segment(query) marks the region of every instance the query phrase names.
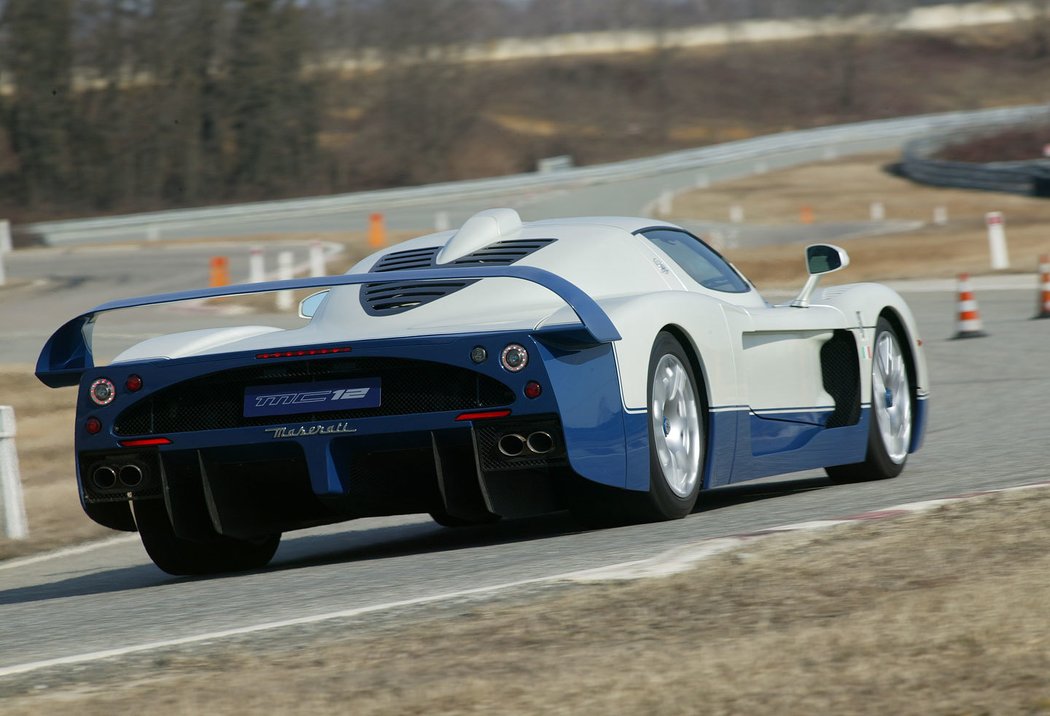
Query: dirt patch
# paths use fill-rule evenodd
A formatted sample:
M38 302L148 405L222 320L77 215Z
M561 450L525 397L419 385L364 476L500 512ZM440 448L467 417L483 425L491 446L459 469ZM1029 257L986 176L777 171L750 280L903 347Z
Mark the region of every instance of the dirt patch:
M785 713L928 714L1045 713L1050 707L1050 632L1046 628L1045 606L1050 600L1050 550L1045 528L1050 489L996 495L943 507L932 513L760 540L672 578L551 590L546 599L452 606L435 618L413 612L378 627L373 623L327 624L312 635L284 632L255 641L219 644L25 677L0 684L6 714L33 714L74 708L81 714L132 712L148 706L172 713L242 713L246 712L392 714L532 713L687 714Z
M882 203L886 219L925 222L919 230L889 235L850 239L840 242L850 255L850 267L825 279L828 284L908 278L952 277L961 272L990 273L985 212L1003 211L1013 272L1035 273L1039 255L1050 253L1050 200L1023 196L922 186L892 175L883 169L898 158L894 153L850 158L759 175L680 195L675 199L672 220L729 221L730 206L740 206L748 223L802 227L807 210L815 223L869 221L872 203ZM751 248L723 248L723 253L761 288L792 288L800 286L806 275L800 244ZM934 211L940 206L948 213L945 225L934 224Z

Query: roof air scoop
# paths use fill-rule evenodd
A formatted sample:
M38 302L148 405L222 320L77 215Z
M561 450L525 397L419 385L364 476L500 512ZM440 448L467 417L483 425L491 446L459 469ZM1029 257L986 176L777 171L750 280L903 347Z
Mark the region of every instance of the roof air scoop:
M482 211L469 218L440 251L435 259L437 264L447 264L474 252L491 244L520 234L522 226L521 218L515 210L507 208L496 208Z

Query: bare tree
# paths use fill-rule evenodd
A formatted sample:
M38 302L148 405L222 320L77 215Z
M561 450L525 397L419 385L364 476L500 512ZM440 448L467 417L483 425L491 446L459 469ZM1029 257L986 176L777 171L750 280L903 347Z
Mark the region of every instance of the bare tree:
M13 85L13 94L3 116L12 150L20 165L21 191L26 202L32 206L44 201L60 198L69 184L72 83L72 38L73 0L41 2L34 0L8 0L2 18L6 33L3 59Z

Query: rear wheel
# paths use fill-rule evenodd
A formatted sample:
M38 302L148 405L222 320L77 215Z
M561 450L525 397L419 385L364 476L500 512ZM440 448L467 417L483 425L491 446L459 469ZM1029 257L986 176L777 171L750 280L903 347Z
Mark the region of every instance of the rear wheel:
M880 318L876 328L871 371L871 414L866 458L863 462L850 465L827 467L826 472L834 482L854 482L891 478L900 474L906 462L913 429L913 395L906 362L899 339L888 320Z
M704 437L701 401L696 376L681 344L670 333L659 333L650 354L648 397L648 428L650 451L650 490L646 493L632 496L637 517L651 521L683 518L692 511L700 490L704 457Z
M280 533L262 536L251 540L241 540L219 535L206 542L191 541L178 537L174 532L163 500L148 500L133 503L134 516L143 546L150 557L161 570L174 575L198 575L242 571L263 567L271 560L280 542Z

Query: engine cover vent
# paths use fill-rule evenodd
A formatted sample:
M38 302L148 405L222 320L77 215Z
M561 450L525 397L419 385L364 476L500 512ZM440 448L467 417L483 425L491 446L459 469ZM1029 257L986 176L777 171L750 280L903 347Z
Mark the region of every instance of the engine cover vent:
M362 306L369 315L378 316L395 315L434 301L457 291L476 282L475 280L458 280L454 281L413 281L397 283L367 284L363 286L360 294Z
M447 264L437 264L435 259L441 247L431 247L394 252L384 255L371 269L370 273L378 273L435 268L462 268L466 266L482 267L511 265L556 240L551 238L506 240L494 243ZM413 281L398 283L366 284L362 286L360 297L362 306L369 315L381 316L398 314L426 304L473 284L476 280L436 281Z

